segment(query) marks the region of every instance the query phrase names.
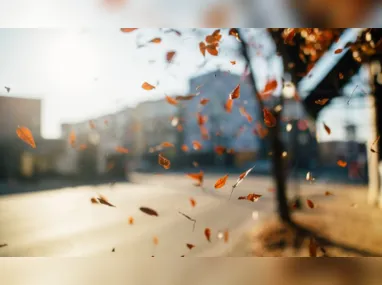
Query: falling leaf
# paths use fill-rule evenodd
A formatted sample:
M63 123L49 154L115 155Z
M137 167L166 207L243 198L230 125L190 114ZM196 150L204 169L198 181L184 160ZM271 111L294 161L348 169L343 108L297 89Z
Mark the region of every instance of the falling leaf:
M95 129L96 127L93 121L91 119L89 122L89 126L91 129Z
M113 247L111 252L115 252L115 247L114 249Z
M199 45L200 52L201 52L203 56L205 56L206 46L206 44L204 42L200 42Z
M170 51L166 53L166 58L167 62L168 62L170 63L175 55L177 53L174 51Z
M347 166L347 162L342 160L338 160L337 163L337 165L343 168L345 168Z
M153 241L154 245L158 245L159 244L159 240L158 237L154 236L153 239Z
M313 202L311 200L307 199L307 204L309 208L314 208L315 206Z
M181 147L182 151L187 152L189 151L189 147L187 145L183 144Z
M167 148L174 147L174 144L173 144L169 142L163 142L162 144L161 142L161 146L164 148Z
M263 109L264 118L264 122L267 127L274 127L276 124L276 119L270 111L266 108Z
M75 146L76 140L76 135L74 131L71 131L69 137L69 144L73 147Z
M236 61L230 61L231 64L234 65L236 64Z
M269 132L267 128L263 127L264 126L260 123L257 123L256 126L255 130L254 128L254 133L257 135L261 138L263 138L268 135L268 131Z
M194 150L198 150L202 149L202 144L199 142L195 140L192 142L192 143Z
M151 39L153 40L150 40L151 43L155 43L158 44L162 42L162 39L158 37L155 38Z
M338 54L342 52L344 50L340 48L338 49L337 49L333 52L336 54Z
M249 169L245 172L241 174L240 175L238 179L234 185L233 184L230 196L229 200L230 199L234 190L247 176L253 169L256 166L253 166L253 167Z
M199 186L201 186L203 183L204 177L204 173L205 172L201 171L198 173L191 173L187 174L188 177L198 181L199 182Z
M231 28L229 31L229 35L232 36L233 36L239 41L241 41L239 35L238 30L235 28Z
M151 216L159 216L157 212L154 210L150 208L146 207L142 207L138 208L144 213Z
M7 86L3 87L6 89L7 93L9 93L11 89L10 87L5 87Z
M238 200L246 200L250 201L255 202L261 197L263 196L258 194L253 193L251 194L246 195L248 196L242 196L238 197Z
M215 189L219 189L223 187L226 183L227 179L228 179L229 175L226 175L222 177L217 180L214 186Z
M240 85L237 85L231 93L230 92L229 99L233 99L232 100L240 98Z
M134 31L138 29L139 28L121 28L120 30L125 33L129 33Z
M158 161L159 165L163 166L164 169L169 169L171 164L170 161L161 154L158 154Z
M175 99L181 101L185 101L193 99L193 98L197 96L194 94L189 94L191 95L181 96L176 96Z
M373 148L374 145L377 144L380 138L379 134L376 139L372 144L370 150L371 152L375 153L378 152L374 149Z
M217 56L219 52L218 49L218 45L219 47L218 43L212 43L214 44L210 44L206 46L206 49L209 54L215 56Z
M312 237L310 237L309 244L309 256L312 257L317 257L317 245L316 240Z
M325 194L325 196L330 196L334 194L328 191L326 191Z
M190 248L190 250L194 248L195 246L195 245L187 243L186 245L189 250Z
M329 100L328 98L323 98L325 99L320 99L315 101L315 104L321 105L322 106L326 104Z
M92 197L90 201L91 201L92 204L99 204L98 200L96 199L98 198Z
M195 207L196 206L196 202L195 199L191 198L189 199L192 207Z
M251 123L253 120L252 116L249 114L247 112L244 106L243 106L239 108L239 110L242 116L246 117L248 122Z
M197 113L197 122L199 126L203 125L207 122L208 118L207 116L203 116L201 113Z
M189 220L193 222L193 231L194 231L196 223L196 220L185 214L179 211L177 212Z
M168 96L165 97L167 102L172 105L177 105L178 103L179 102L175 99Z
M226 230L224 232L224 242L227 243L228 243L229 239L229 232L230 231Z
M226 112L231 113L233 105L233 100L229 98L228 98L226 102L224 107L225 107Z
M332 134L331 133L331 130L324 122L323 124L324 128L328 135Z
M200 101L201 106L202 105L206 105L210 100L206 98L202 98Z
M155 87L155 86L152 85L146 82L145 81L142 85L142 87L143 89L148 91L156 88Z
M219 145L215 147L214 150L218 155L223 155L226 149L225 147Z
M211 230L209 228L205 228L204 233L205 236L209 243L210 241L211 243Z
M18 137L26 143L30 145L32 148L36 148L36 145L31 131L26 127L22 126L18 126L16 130L16 133Z
M129 225L133 225L134 223L134 218L133 217L129 217L128 220Z
M207 35L205 39L208 44L212 44L220 41L222 37L221 32L220 34L220 29L218 29L214 31L211 35Z
M116 151L120 153L125 154L129 153L129 150L126 148L119 146L118 145L115 149Z
M260 94L260 95L263 99L267 98L276 90L278 85L277 80L273 79L272 79L268 81L267 82L264 89Z
M204 140L208 140L209 138L209 134L207 128L204 126L200 126L200 129L201 135Z
M5 244L0 244L0 248L8 246L8 244L4 243Z
M101 195L100 194L98 198L97 198L99 202L99 203L112 207L116 207L116 206L110 203L107 198Z

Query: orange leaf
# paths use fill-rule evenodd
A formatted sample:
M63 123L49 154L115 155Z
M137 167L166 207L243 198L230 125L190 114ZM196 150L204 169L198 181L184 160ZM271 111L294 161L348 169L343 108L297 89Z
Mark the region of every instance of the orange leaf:
M98 198L92 197L91 199L91 203L94 204L99 204L99 203L97 199Z
M166 96L166 100L169 104L173 105L177 105L178 103L179 102L175 99L168 96Z
M166 53L166 58L167 62L168 62L170 63L175 55L177 53L174 51L170 51Z
M180 101L184 101L193 99L193 98L197 96L194 94L189 94L191 95L181 96L176 96L175 99Z
M231 64L234 65L236 64L236 61L230 61Z
M234 185L233 184L232 188L236 188L247 176L253 169L256 166L253 166L253 167L249 169L245 172L241 174L240 175L238 179Z
M32 148L36 148L36 146L32 133L27 127L20 126L16 129L16 133L18 137L26 143L30 145Z
M223 187L225 185L229 175L226 175L222 177L217 180L214 186L216 188L214 189L219 189Z
M159 216L157 212L154 210L150 208L146 207L142 207L138 208L144 213L151 216Z
M155 89L155 86L152 85L146 82L144 82L141 87L145 90L149 91L150 90Z
M153 241L154 245L158 245L159 241L158 237L154 236L153 239Z
M264 122L267 127L274 127L276 124L276 120L272 113L266 108L263 109L264 118Z
M70 135L69 136L69 144L73 147L75 146L76 140L76 136L74 132L75 131L71 131Z
M327 191L325 192L325 196L329 196L333 195L331 192Z
M129 225L133 225L134 223L134 218L133 217L129 217L128 220Z
M121 28L120 30L125 33L129 33L134 31L138 29L139 28Z
M314 208L315 206L313 202L311 200L307 199L307 204L309 208Z
M201 106L202 105L206 105L210 100L206 98L202 98L200 101Z
M201 171L198 173L191 173L187 174L188 177L198 181L200 186L201 185L202 185L204 178L204 173L205 172Z
M181 147L181 149L185 152L187 152L189 149L187 145L183 144Z
M160 154L158 154L158 163L162 166L163 166L164 169L169 169L171 164L169 160L162 155Z
M278 85L277 80L273 79L267 82L263 91L260 95L261 96L264 98L266 98L272 94L276 89Z
M189 250L190 248L190 250L195 247L195 245L187 243L186 245Z
M222 35L220 33L220 29L218 29L214 31L211 35L207 35L205 39L205 41L209 44L213 44L220 41L222 37Z
M344 50L340 48L338 49L337 49L333 52L336 54L338 54L342 52Z
M221 146L216 146L214 149L217 154L219 155L223 155L226 149L225 147Z
M224 230L224 242L227 243L229 239L229 233L227 229L225 232Z
M331 130L324 122L323 125L325 129L325 130L329 136L331 134Z
M162 39L157 37L155 39L154 37L151 41L150 39L150 42L158 44L161 43Z
M337 163L337 165L343 168L345 168L347 166L347 162L342 160L338 160Z
M254 133L260 137L260 138L264 138L266 135L267 137L268 131L269 133L268 129L264 128L261 123L257 123L256 126L256 130L255 128Z
M201 113L197 113L197 121L199 126L203 125L207 122L208 118L207 116L203 116Z
M192 142L192 144L194 149L197 150L203 149L202 148L202 144L199 142L195 140Z
M246 117L248 122L251 123L253 120L252 116L247 113L247 111L246 111L244 106L243 106L239 108L239 110L241 114L241 115Z
M229 96L230 99L236 99L240 98L240 85L237 85L234 89Z
M253 193L251 194L246 195L248 196L241 196L237 199L240 200L248 200L254 202L255 202L261 197L263 196L258 194Z
M228 98L226 102L225 107L226 112L231 113L233 105L233 100L229 98Z
M210 44L206 46L206 48L207 52L211 55L216 56L218 55L218 44L216 43L212 44Z
M174 147L174 144L173 144L169 142L164 142L160 144L162 145L161 146L165 148L166 147Z
M93 121L91 119L89 122L89 125L91 129L95 129L96 127Z
M312 257L317 257L317 244L314 238L312 237L310 237L309 246L309 256Z
M201 52L203 56L205 56L206 46L206 44L204 42L200 42L199 45L200 52Z
M211 230L209 228L205 228L204 233L205 236L209 243L210 241L211 243Z
M201 125L200 127L201 135L204 140L208 140L209 138L209 134L207 128L205 126Z
M196 205L196 201L192 198L190 198L190 202L192 207L195 207Z
M241 41L239 35L239 34L236 28L231 28L229 31L229 35L232 36L233 36L239 41Z
M323 98L325 99L320 99L315 101L315 104L321 105L322 106L326 104L329 100L328 98Z
M128 149L120 146L117 146L115 149L116 151L120 153L126 154L130 151Z

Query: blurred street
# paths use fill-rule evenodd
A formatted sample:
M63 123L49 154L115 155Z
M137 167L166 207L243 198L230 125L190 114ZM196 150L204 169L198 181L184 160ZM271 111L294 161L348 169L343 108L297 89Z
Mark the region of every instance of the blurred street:
M131 183L123 183L73 187L33 193L0 196L0 243L9 245L0 249L0 256L96 256L115 255L133 257L166 256L164 257L194 256L249 255L245 248L241 247L244 252L236 253L229 252L233 247L238 248L237 244L242 242L243 237L256 226L261 219L273 212L273 193L268 190L272 185L270 178L248 177L236 188L232 199L228 202L231 187L236 181L238 175L231 175L223 189L215 190L213 186L220 175L214 174L205 176L205 189L193 186L194 182L183 174L133 174ZM337 186L326 184L311 184L301 181L305 185L302 192L312 194L323 192ZM99 193L107 197L116 208L90 203L90 199ZM237 196L246 196L249 192L264 195L256 202L237 200ZM138 209L143 206L157 210L159 217L148 216ZM229 239L227 243L218 238L218 233L229 229ZM207 227L211 228L211 244L206 240L203 230ZM193 223L177 212L180 211L197 220L194 232ZM188 198L195 198L197 204L193 209ZM131 215L134 219L134 224L129 226L128 219ZM196 246L190 251L186 246L187 242ZM156 247L153 242L154 235L160 240Z

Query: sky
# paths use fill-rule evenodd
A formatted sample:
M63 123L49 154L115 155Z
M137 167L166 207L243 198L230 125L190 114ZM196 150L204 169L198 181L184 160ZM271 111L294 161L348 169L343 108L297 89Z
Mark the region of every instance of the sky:
M139 102L161 98L167 95L184 94L188 93L188 81L191 77L213 70L218 66L233 73L242 74L244 70L244 64L235 51L238 43L233 37L224 36L219 57L207 56L207 64L202 68L197 67L205 61L198 46L204 35L214 30L206 28L201 34L181 29L183 36L179 37L174 33L166 34L158 29L140 29L131 33L122 33L118 28L66 29L0 29L0 95L8 96L43 98L42 119L42 136L46 138L60 138L60 124L64 122L78 122L117 111L126 106L134 106ZM253 64L259 89L264 85L268 76L275 73L281 67L276 63L268 63L261 57L255 57ZM343 112L337 108L336 112L326 112L321 120L333 122L333 130L343 130L344 120ZM307 90L319 82L319 78L330 65L325 62L312 70L313 76L301 84ZM267 47L267 38L260 28L253 32L257 42L261 41ZM330 138L320 131L322 139L341 139L344 135L342 131L334 131ZM159 44L150 43L146 47L137 49L137 44L146 43L155 37L161 37L163 41ZM166 51L177 51L173 61L169 65L165 59ZM158 87L152 91L145 91L140 87L146 81ZM3 86L11 87L11 93L7 94ZM231 65L230 60L236 60L236 65ZM333 55L327 61L333 61Z

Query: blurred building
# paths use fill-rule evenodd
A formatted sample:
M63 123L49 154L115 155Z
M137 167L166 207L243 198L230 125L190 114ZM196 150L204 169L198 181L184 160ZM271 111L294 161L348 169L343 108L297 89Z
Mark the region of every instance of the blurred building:
M55 165L58 157L64 146L62 141L58 140L46 140L41 137L41 99L36 99L9 97L4 97L0 96L0 179L38 178L55 174ZM16 130L18 126L26 126L32 133L37 147L34 149L17 137Z

